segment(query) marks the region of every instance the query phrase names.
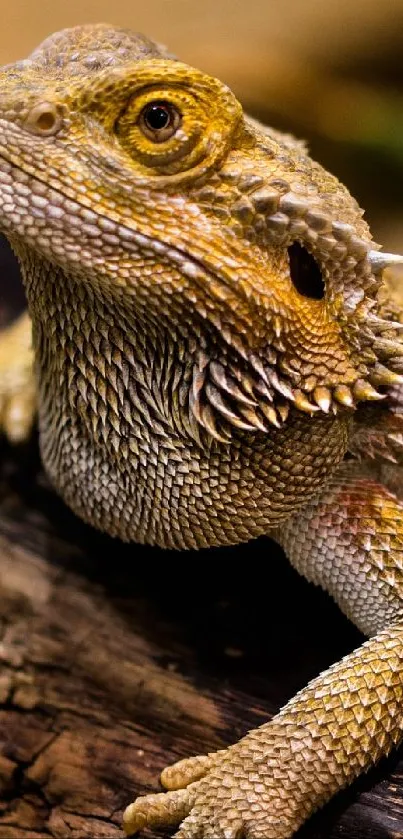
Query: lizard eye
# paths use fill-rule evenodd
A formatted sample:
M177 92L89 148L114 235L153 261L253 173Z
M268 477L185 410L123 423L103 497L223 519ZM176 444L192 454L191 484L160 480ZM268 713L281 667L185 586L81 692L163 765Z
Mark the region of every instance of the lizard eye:
M166 101L155 101L147 104L140 113L138 123L141 130L146 137L156 143L162 143L169 139L175 134L181 123L182 117L178 109Z
M301 245L297 241L288 248L291 281L298 292L305 297L317 300L323 299L325 295L325 286L320 267L313 256Z
M122 86L119 113L110 107L105 111L104 122L113 133L123 150L130 156L134 166L143 174L154 176L179 175L195 168L210 165L212 160L223 154L229 144L229 139L240 122L242 113L240 107L228 89L208 76L209 84L202 73L200 80L198 73L184 66L181 73L176 66L173 78L165 61L160 66L153 61L151 77L147 85L149 69L146 62L127 85Z

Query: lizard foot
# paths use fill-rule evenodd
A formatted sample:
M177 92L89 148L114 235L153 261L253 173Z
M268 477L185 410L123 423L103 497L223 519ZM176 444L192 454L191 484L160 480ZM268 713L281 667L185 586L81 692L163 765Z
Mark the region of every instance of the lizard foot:
M198 756L193 758L183 760L164 770L161 779L164 784L172 787L169 792L142 796L127 808L124 815L124 827L127 834L133 834L146 827L176 827L180 824L180 829L175 835L176 839L204 839L208 837L234 839L246 835L242 832L243 822L234 802L233 808L228 808L232 792L218 776L215 780L209 777L211 770L216 763L213 756Z
M27 439L31 430L36 410L36 393L33 370L33 356L31 346L31 324L28 315L24 314L16 321L0 333L0 432L6 435L10 442L18 443Z
M213 764L214 754L183 759L170 766L166 767L161 774L161 783L170 792L157 794L152 794L138 798L135 802L127 807L124 816L124 828L126 833L130 835L145 827L169 827L176 826L189 815L196 800L198 781L205 776ZM189 834L183 832L178 835L186 836Z
M292 836L296 828L289 803L284 800L284 789L273 778L267 760L263 760L256 745L256 738L249 735L234 746L206 756L199 756L183 760L164 770L161 777L162 783L171 789L167 792L143 796L128 806L124 814L124 829L129 836L145 828L180 827L174 839L287 839Z

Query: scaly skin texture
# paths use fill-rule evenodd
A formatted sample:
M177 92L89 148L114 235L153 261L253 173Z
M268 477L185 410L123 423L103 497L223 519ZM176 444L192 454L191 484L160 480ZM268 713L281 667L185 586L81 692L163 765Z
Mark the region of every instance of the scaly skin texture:
M57 490L81 517L113 536L167 547L190 548L237 543L268 532L280 541L293 564L310 579L328 589L348 615L370 638L366 644L308 685L268 723L218 754L189 758L162 772L168 792L139 799L125 811L125 828L129 834L149 825L180 827L177 837L288 839L315 809L400 741L403 722L403 536L400 470L402 458L402 356L400 306L383 281L383 269L400 258L380 254L354 200L337 180L310 159L301 143L250 120L226 85L177 61L163 48L125 30L99 25L66 30L49 38L27 59L0 71L0 225L20 260L30 313L3 338L0 348L0 389L2 430L17 439L29 431L35 388L43 463ZM32 376L28 340L32 325L34 368Z

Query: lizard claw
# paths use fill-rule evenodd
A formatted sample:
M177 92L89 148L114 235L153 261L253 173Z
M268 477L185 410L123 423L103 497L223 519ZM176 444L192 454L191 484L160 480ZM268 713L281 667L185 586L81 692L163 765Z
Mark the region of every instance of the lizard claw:
M33 370L33 355L31 347L31 323L28 315L24 314L15 322L0 333L0 432L6 435L10 442L18 443L27 439L31 430L36 410L36 391Z

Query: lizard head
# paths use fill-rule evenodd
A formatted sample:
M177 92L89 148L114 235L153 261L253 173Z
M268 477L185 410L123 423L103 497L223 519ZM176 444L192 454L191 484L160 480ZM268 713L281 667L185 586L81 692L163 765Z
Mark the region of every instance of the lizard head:
M44 264L58 267L69 282L87 284L113 306L119 300L153 343L162 329L170 334L178 359L186 358L189 369L185 376L191 413L211 435L227 441L234 427L263 431L286 422L290 406L308 414L353 409L358 401L382 398L378 389L399 382L399 357L403 351L397 337L400 325L381 315L379 297L384 267L402 258L382 255L372 241L358 205L338 181L311 160L300 142L263 127L245 115L233 93L223 83L174 59L164 48L128 31L101 25L64 30L48 39L25 60L2 69L0 76L0 226L21 258L31 311L42 288L26 265L38 255Z

